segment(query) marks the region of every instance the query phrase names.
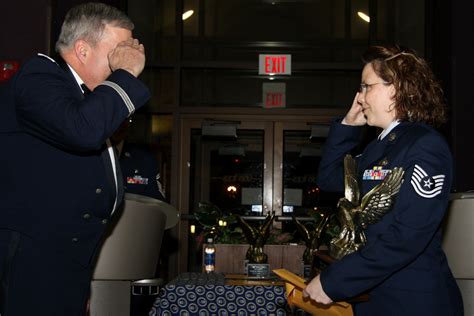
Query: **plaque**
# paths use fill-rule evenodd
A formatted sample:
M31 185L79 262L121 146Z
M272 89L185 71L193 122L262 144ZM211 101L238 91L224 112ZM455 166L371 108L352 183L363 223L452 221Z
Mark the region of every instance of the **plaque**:
M253 263L248 263L247 266L247 275L248 277L261 278L268 278L270 275L270 268L269 264Z
M305 280L294 274L284 269L276 269L272 271L278 276L285 281L285 287L287 296L288 304L292 309L295 307L302 309L311 315L328 315L351 316L353 315L351 303L342 301L333 303L329 305L324 305L317 303L314 301L303 297L303 290L306 286Z

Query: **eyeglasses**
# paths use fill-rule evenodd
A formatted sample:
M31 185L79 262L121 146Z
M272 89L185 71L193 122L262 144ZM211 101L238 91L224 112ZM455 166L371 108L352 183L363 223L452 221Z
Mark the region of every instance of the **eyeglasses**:
M362 93L366 93L370 87L375 85L380 84L388 85L390 83L384 82L379 82L370 84L365 83L361 83L360 85L359 92Z

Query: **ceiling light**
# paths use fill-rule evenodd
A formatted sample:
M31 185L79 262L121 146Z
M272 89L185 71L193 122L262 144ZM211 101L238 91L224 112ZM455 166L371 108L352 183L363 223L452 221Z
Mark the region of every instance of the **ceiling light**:
M366 14L360 11L357 12L357 13L359 17L363 20L368 23L370 23L370 17Z
M182 15L182 20L185 20L192 16L194 12L193 10L189 10L185 12Z

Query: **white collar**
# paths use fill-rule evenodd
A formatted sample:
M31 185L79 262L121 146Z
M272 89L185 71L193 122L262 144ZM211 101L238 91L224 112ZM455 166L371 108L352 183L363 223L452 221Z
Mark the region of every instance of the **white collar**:
M71 71L75 79L82 91L84 94L84 92L82 88L82 84L84 84L84 82L71 66L68 63L67 65Z
M67 65L71 71L75 79L82 91L84 94L84 92L81 85L85 83L84 82L71 66L68 63ZM47 55L41 53L37 53L38 56L44 57L48 59L57 64L57 62L52 58Z
M396 127L396 126L400 124L400 121L398 120L393 120L388 127L382 131L378 137L379 140L382 140L385 136L389 134L391 130Z

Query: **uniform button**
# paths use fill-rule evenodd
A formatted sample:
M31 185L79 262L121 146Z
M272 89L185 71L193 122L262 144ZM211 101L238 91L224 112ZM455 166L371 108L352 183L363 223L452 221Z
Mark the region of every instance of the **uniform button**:
M74 237L70 240L74 243L78 242L79 239L76 237Z
M104 225L108 223L108 220L106 219L102 219L101 223L102 221L102 225L103 223Z
M88 213L84 213L83 215L83 219L87 220L91 218L91 214Z
M388 136L389 141L391 142L395 140L397 136L396 133L392 132L394 133L390 133Z
M102 190L101 188L97 188L95 192L97 193L95 194L99 194L103 191Z

